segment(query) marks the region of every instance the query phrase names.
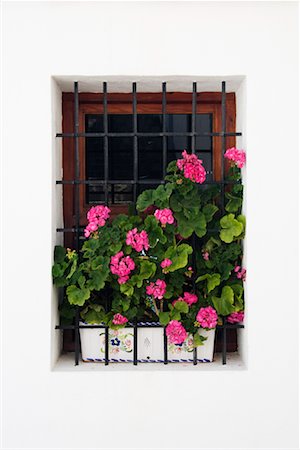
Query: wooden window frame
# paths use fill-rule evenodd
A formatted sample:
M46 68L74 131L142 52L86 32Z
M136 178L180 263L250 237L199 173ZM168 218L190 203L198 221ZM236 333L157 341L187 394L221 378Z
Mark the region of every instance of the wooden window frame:
M221 92L202 92L197 94L197 113L207 113L212 114L213 122L213 132L219 132L221 128ZM85 114L103 114L103 93L79 93L79 133L85 133ZM192 93L176 92L166 93L166 113L192 114ZM137 114L162 114L162 93L137 93ZM108 104L107 108L108 114L133 114L132 93L112 93L107 95ZM65 138L63 140L63 180L73 180L75 176L74 138ZM74 190L72 185L64 184L63 189L63 206L64 228L70 228L74 227ZM62 125L63 133L73 132L74 126L74 93L62 93L62 105L63 121ZM236 122L236 108L235 93L226 93L226 128L228 132L235 132ZM221 138L213 135L213 172L215 181L221 180ZM79 188L80 196L80 224L85 225L87 210L91 207L85 203L85 193L86 185L81 184ZM85 138L79 138L80 180L85 180ZM113 215L127 212L127 205L115 205ZM226 138L227 149L235 145L235 136ZM65 234L65 245L72 245L72 237Z

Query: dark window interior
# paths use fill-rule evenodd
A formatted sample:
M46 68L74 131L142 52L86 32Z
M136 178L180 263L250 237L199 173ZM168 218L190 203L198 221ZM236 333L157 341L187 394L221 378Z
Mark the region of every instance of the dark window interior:
M138 133L150 134L138 137L138 179L143 181L150 180L159 180L163 178L163 138L158 134L163 132L162 114L137 114L137 121ZM133 201L133 190L131 184L121 183L122 180L133 180L133 137L112 137L108 138L109 168L109 180L120 180L119 184L111 185L109 193L109 200L111 204L129 203ZM177 136L176 134L192 132L192 114L166 114L166 131L175 135L167 137L167 162L180 158L182 150L191 150L191 136ZM90 181L104 179L104 147L103 138L87 137L85 141L86 179ZM196 154L202 159L208 174L207 180L212 180L212 168L213 156L212 137L196 137ZM108 133L133 133L133 114L108 114ZM85 133L103 132L103 114L85 114ZM90 184L86 190L86 204L92 204L105 201L103 187ZM212 132L212 114L196 114L196 133ZM149 187L145 184L141 184L139 192Z

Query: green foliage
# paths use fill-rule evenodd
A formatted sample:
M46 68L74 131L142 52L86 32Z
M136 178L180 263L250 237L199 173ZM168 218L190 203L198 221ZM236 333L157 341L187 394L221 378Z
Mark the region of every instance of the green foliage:
M207 282L207 292L210 293L215 287L219 286L221 281L221 277L220 274L216 273L210 274L207 273L207 274L201 276L196 279L196 283L206 280Z
M233 289L229 286L224 286L222 290L221 297L217 297L213 296L212 299L213 304L218 314L221 315L225 316L230 314L235 311L234 304L234 293Z
M172 320L181 321L187 331L193 335L195 347L203 344L205 338L200 335L196 320L196 316L201 306L213 306L219 315L224 316L244 309L243 282L237 279L233 269L237 265L242 265L242 246L241 241L244 237L246 225L242 212L243 187L240 181L240 170L236 167L231 167L228 174L228 181L234 181L226 190L225 214L222 218L220 208L220 186L216 185L201 186L185 178L177 166L176 161L172 161L168 166L165 182L154 189L145 190L138 197L136 205L137 215L133 210L129 215L120 214L101 227L86 240L78 252L72 251L61 246L55 246L52 273L54 284L63 291L64 297L60 310L62 323L72 323L77 306L84 322L94 324L103 323L112 328L122 327L112 323L114 314L121 313L129 320L159 320L164 327ZM133 259L135 267L126 283L119 284L117 275L112 274L110 267L111 257L120 252ZM149 247L146 251L138 252L126 243L127 232L135 228L140 232L144 230L148 233ZM176 223L164 226L146 209L151 206L158 209L171 208ZM166 284L166 290L163 299L155 299L146 294L146 286L162 279ZM198 301L190 306L184 301L171 302L182 297L184 292L193 292L197 293ZM173 262L170 266L163 269L160 263L167 258ZM193 269L193 276L188 268L190 265ZM107 311L106 297L110 306ZM204 252L208 255L203 258Z
M242 221L237 221L239 220L235 219L234 214L229 214L221 218L220 223L221 227L220 236L221 240L227 243L230 243L236 238L242 234L244 227Z
M167 249L165 253L164 258L170 259L172 261L172 265L168 268L169 272L174 272L179 269L186 267L188 262L188 258L190 254L192 254L193 250L191 246L187 244L183 244L176 246L172 246Z

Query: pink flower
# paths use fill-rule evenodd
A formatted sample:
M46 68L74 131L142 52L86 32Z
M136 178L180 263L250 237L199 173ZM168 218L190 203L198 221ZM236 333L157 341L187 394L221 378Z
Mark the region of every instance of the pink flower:
M173 214L171 210L167 208L161 210L157 209L154 214L155 218L159 221L160 221L163 226L165 226L168 222L168 224L172 224L174 223L174 219Z
M185 149L182 153L183 159L177 160L177 167L184 172L184 177L189 179L194 182L202 184L206 178L206 172L202 164L202 160L198 159L195 154L188 154Z
M124 253L122 251L111 257L110 264L110 269L113 274L118 275L118 284L122 284L126 283L129 278L129 273L135 269L135 264L133 260L128 256L124 257Z
M146 288L146 293L154 298L158 299L162 299L166 291L166 285L165 281L159 279L154 282L151 282Z
M243 322L244 318L244 312L242 311L240 312L234 312L230 314L227 318L227 320L228 322L233 324L234 323Z
M138 252L149 249L149 245L148 236L147 232L144 230L139 233L138 234L137 228L135 228L127 232L126 240L126 244L129 245Z
M128 319L119 313L118 313L113 316L112 323L115 325L122 325L126 323L127 321L128 323Z
M246 269L239 267L241 266L236 266L234 269L235 274L236 272L236 277L241 280L246 281Z
M173 307L178 301L183 301L189 305L187 306L190 306L198 301L198 299L197 295L189 293L190 292L184 292L183 295L183 297L180 297L172 302Z
M207 328L211 329L216 327L218 319L218 316L216 310L210 306L209 306L204 308L204 307L200 308L199 312L197 313L196 320L201 326L203 328Z
M238 150L237 148L233 147L228 149L227 149L224 155L224 157L234 162L237 166L237 167L242 168L244 165L246 161L246 155L244 150Z
M108 207L101 205L100 205L92 207L87 214L88 224L84 231L84 234L86 238L88 238L92 232L97 231L98 227L102 227L105 225L106 221L109 217L111 211Z
M167 258L163 260L160 265L161 265L162 269L163 268L169 267L172 263L173 262L169 259Z
M167 335L170 342L176 344L180 344L184 342L188 335L185 329L182 324L178 321L177 320L174 320L170 321L166 328L166 335Z
M183 299L189 306L197 302L198 300L198 299L197 295L189 293L190 292L184 292Z
M202 254L203 259L206 261L210 260L209 259L209 252L207 251L203 251Z

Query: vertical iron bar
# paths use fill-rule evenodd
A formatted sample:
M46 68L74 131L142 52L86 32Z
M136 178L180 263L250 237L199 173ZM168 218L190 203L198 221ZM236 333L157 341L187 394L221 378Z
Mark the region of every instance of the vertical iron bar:
M75 365L76 367L79 363L79 358L80 344L79 325L79 307L76 308L75 323Z
M105 327L105 365L108 365L109 363L109 328L107 327Z
M138 344L137 337L138 329L137 322L135 319L134 324L134 337L133 354L133 364L136 365L137 365L138 351Z
M133 199L134 205L136 204L137 196L138 174L138 148L137 127L137 106L136 87L136 83L135 81L132 85L133 105L133 131L134 135L133 140L133 162L134 174Z
M166 329L164 326L164 363L165 365L168 364L168 342L166 333Z
M193 350L193 365L197 365L197 348L196 346Z
M79 103L78 86L78 82L74 82L74 126L75 144L74 149L75 147L75 181L78 181L80 177L79 150L79 139L78 135L79 131ZM76 233L76 238L75 247L78 252L79 249L79 235L80 217L80 213L79 206L80 208L79 197L79 184L75 182L74 191L75 189L74 196L75 223Z
M197 83L193 81L192 105L192 126L191 149L193 155L195 153L196 145L196 135L195 137L196 129L196 122L197 102Z
M226 149L226 134L225 136L226 130L226 82L222 80L222 93L221 108L222 124L222 128L221 133L222 131L221 144L222 151L221 160L221 181L224 182L224 156ZM221 184L221 211L223 215L224 213L224 184Z
M75 152L75 181L78 181L80 177L79 148L79 136L78 138L79 130L79 101L78 86L78 82L74 82L74 128L75 144L74 148ZM75 247L76 251L79 251L79 245L80 211L80 207L79 192L80 185L75 182L74 191L74 201L75 223L76 234ZM77 307L75 317L75 365L79 365L79 354L80 350L79 333L79 307Z
M222 364L224 365L226 364L227 354L227 334L226 319L227 318L223 317L223 326L222 331L223 329L222 338Z
M162 105L163 125L163 173L163 177L164 179L166 174L167 160L167 137L165 133L166 133L166 82L162 82Z
M103 115L104 143L103 141L104 147L104 188L105 204L108 205L108 185L109 171L108 150L108 123L107 102L107 82L103 82Z

